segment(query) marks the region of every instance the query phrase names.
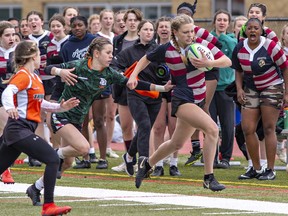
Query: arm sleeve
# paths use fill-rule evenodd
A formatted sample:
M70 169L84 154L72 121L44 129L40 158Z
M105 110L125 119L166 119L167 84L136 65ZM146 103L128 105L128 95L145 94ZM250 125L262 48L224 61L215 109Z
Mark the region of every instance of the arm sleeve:
M45 110L43 111L52 112L62 112L64 111L61 107L59 103L55 103L44 100L43 100L41 104L41 109Z
M135 89L139 90L143 90L150 91L150 89L151 83L141 80L138 80L138 84ZM128 78L125 78L124 82L123 80L123 85L126 85L128 81Z
M13 95L17 93L19 91L16 85L10 84L5 88L5 89L2 94L2 99L1 97L2 103L3 105L5 110L7 110L15 108L14 102L13 99Z

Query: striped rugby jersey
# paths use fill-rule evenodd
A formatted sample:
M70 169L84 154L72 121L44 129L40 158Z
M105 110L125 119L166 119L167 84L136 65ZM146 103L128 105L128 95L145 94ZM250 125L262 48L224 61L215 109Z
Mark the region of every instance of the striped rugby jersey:
M176 85L172 91L172 95L189 102L198 103L204 100L206 96L205 74L206 73L196 68L188 61L187 66L183 61L180 54L176 49L172 41L168 42L168 43L161 45L157 48L151 52L147 54L147 59L152 62L155 61L165 62L169 68L171 73L172 84ZM211 43L207 41L200 38L196 38L195 42L203 45L209 48L214 56L215 59L218 59L224 55L223 52ZM181 53L184 58L186 58L186 51L182 48Z
M261 36L261 41L257 48L253 50L250 49L247 43L249 39L246 39L238 43L235 48L232 55L232 68L239 72L244 72L244 76L245 86L251 89L260 91L272 85L275 85L283 83L281 76L279 68L283 70L288 66L287 60L285 55L283 51L279 45L273 41L265 37Z

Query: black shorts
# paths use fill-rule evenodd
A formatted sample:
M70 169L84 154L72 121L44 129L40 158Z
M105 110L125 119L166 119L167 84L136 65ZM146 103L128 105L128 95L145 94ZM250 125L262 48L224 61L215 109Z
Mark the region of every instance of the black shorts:
M61 96L64 89L65 84L66 83L61 81L61 77L57 77L59 76L55 77L55 84L53 89L52 94L50 99L56 101L58 101Z
M180 106L186 103L191 103L195 104L196 103L194 103L190 101L184 100L174 96L171 101L172 101L172 106L171 115L172 117L176 117L176 114L179 107ZM197 105L202 108L204 107L205 101L204 99L203 101L200 101L202 102L196 104L196 105Z
M162 92L162 98L165 99L166 99L167 103L170 103L171 101L171 91L167 92Z
M51 78L53 79L46 80L42 80L45 92L45 95L51 95L53 91L56 81L55 78Z
M71 123L68 119L64 118L58 116L57 113L52 113L51 116L51 125L53 132L53 133L57 133L56 132L67 124L71 124L75 126L81 133L82 129L82 125L78 124Z
M213 70L207 71L205 73L205 80L217 80L218 82L219 78L219 69L215 68L211 69Z
M116 103L123 106L128 106L127 95L127 87L125 86L113 85L113 89L112 96L113 94L114 103Z

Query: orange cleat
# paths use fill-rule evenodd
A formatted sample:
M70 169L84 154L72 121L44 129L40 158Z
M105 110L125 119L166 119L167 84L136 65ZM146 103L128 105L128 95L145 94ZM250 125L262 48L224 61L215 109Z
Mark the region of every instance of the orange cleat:
M15 183L14 179L13 179L11 174L10 169L8 169L4 171L1 177L1 181L5 184L13 184Z
M43 205L42 212L42 216L56 216L66 214L70 212L72 208L70 206L66 206L60 207L57 206L53 203L46 203Z

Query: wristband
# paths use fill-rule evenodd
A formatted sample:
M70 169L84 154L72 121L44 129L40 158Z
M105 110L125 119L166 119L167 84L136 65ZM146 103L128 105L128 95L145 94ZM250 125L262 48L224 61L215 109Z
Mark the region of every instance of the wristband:
M162 92L166 92L165 87L161 85L155 85L155 91Z
M55 74L58 76L60 76L61 72L62 69L60 68L56 68L55 70Z

